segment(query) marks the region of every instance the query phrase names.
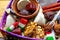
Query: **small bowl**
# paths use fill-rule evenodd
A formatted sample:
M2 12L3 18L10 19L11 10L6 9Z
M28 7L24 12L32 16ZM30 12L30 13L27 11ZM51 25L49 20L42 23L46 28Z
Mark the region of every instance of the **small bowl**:
M20 0L13 0L12 5L11 6L17 16L27 18L32 18L37 15L40 7L39 3L35 1L31 0L30 1L34 3L36 6L36 11L30 15L26 15L28 16L20 14L19 13L17 7L17 2Z

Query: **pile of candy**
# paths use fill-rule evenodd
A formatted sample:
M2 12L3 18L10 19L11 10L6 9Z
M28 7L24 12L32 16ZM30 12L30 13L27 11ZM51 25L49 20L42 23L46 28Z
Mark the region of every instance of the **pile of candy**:
M47 12L43 14L42 8L40 7L38 14L34 18L28 19L27 18L18 17L18 16L16 16L16 14L14 13L14 10L12 10L12 8L9 8L6 10L7 14L9 15L7 16L6 23L4 28L4 30L6 30L7 32L11 32L23 36L31 37L31 38L44 38L45 40L56 40L56 36L58 36L59 39L59 36L60 36L60 11L51 11L51 12ZM36 11L36 5L34 5L33 3L30 2L26 2L26 0L25 0L25 3L26 5L22 5L23 3L22 2L24 2L23 0L22 2L21 1L18 2L17 4L18 4L17 7L19 12L21 15L26 15L27 16L27 15L32 15L32 13L34 13ZM21 2L20 4L19 2ZM18 7L18 6L20 6ZM21 7L19 8L19 7ZM21 8L21 9L20 9Z
M44 38L44 32L43 28L40 27L42 26L38 26L37 23L33 22L32 22L28 24L27 25L27 26L24 33L25 36L30 36L34 38Z
M29 15L33 14L36 10L36 5L35 4L30 2L31 1L25 0L21 0L17 3L17 7L20 12L18 13L25 15Z

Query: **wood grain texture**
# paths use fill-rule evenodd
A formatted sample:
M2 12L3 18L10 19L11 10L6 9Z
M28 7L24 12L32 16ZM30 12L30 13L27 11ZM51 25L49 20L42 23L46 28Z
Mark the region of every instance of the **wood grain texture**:
M1 20L1 19L6 8L9 2L10 1L0 1L0 22Z
M0 20L1 22L2 17L7 6L9 2L9 0L0 0ZM0 31L0 37L3 37L1 33Z

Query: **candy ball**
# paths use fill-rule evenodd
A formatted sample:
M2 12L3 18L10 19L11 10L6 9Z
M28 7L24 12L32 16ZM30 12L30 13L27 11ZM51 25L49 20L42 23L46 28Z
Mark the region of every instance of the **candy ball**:
M30 15L32 13L30 13L25 9L22 10L21 9L19 13L22 15Z
M27 9L30 13L34 13L36 10L36 5L32 3L28 3L26 6L26 11Z
M21 35L21 30L22 29L18 28L12 31L13 33Z

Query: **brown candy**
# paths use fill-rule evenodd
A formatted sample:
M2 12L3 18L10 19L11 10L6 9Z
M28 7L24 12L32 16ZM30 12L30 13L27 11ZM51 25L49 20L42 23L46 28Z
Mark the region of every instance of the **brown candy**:
M28 24L25 30L24 35L26 36L32 33L34 29L37 25L36 23L32 22L29 24Z
M44 30L47 31L51 31L52 29L52 24L48 23L44 25Z
M28 3L26 6L26 11L27 9L30 13L34 13L36 10L36 5L33 3Z
M27 36L35 38L44 38L44 30L40 27L42 26L38 26L37 23L33 22L32 22L28 23L28 24L25 30L24 35Z
M22 32L20 28L18 28L12 31L13 33L21 35Z
M57 20L54 27L54 29L57 35L60 35L60 24L57 23Z
M49 21L50 21L54 18L55 12L45 12L47 13L43 13L45 14L45 18Z
M42 28L40 27L42 26L36 26L36 27L34 31L33 38L44 38L44 32Z

